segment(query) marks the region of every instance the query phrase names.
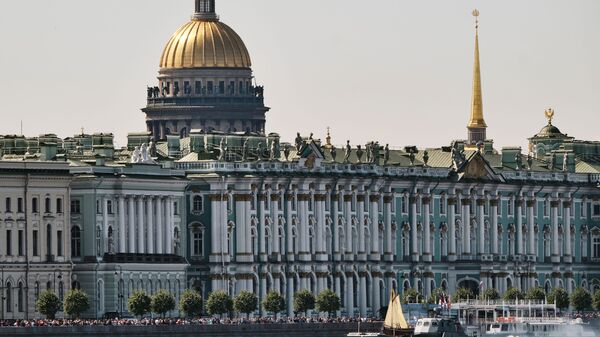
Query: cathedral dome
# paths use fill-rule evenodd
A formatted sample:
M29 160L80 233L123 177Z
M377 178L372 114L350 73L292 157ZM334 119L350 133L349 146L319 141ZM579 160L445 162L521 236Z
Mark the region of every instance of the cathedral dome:
M214 12L214 0L204 5L202 1L197 1L197 11L192 20L177 30L166 45L163 52L160 63L161 70L172 69L207 68L251 68L251 60L247 48L238 34L228 26L220 21ZM202 6L209 6L206 12Z

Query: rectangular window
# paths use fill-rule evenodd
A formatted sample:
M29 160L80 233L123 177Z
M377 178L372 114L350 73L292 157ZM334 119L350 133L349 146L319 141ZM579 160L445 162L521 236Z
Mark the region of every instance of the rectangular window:
M32 239L33 256L39 256L38 243L38 230L33 230L32 235Z
M219 94L224 94L225 92L225 83L224 81L220 81L219 84Z
M234 81L230 81L230 83L228 87L228 90L230 95L234 95L235 93L235 83Z
M23 213L24 211L24 207L23 198L18 198L17 207L17 212L19 213Z
M81 211L81 204L80 200L72 200L70 210L72 214L79 214Z
M32 197L32 213L39 213L39 211L38 198L34 197L33 199Z
M11 230L6 230L6 255L8 256L12 256L12 245Z
M200 81L196 81L195 84L195 94L198 95L202 94L202 82Z
M19 230L18 233L18 256L24 256L24 232L23 230Z
M600 216L600 204L594 204L593 207L593 216Z
M11 198L6 198L5 203L5 212L10 213L11 211Z
M508 207L508 216L512 216L513 214L514 201L513 200L509 200L507 203Z
M203 256L203 232L199 231L200 232L194 232L193 235L193 255L196 256Z
M592 240L592 244L593 246L592 250L593 258L600 258L600 236L594 236Z
M96 212L97 214L101 214L101 205L100 200L96 200Z
M56 203L56 210L57 214L62 214L63 212L63 199L61 198L57 198Z
M543 216L545 217L549 216L549 209L548 204L549 202L545 200L544 202L543 200Z
M580 206L580 210L581 218L583 218L587 217L587 202L583 201Z
M178 205L179 206L178 202L173 202L173 211L174 215L179 215L179 209Z
M245 93L244 92L243 87L243 83L241 80L239 83L238 93L241 94Z
M189 95L191 93L191 89L190 82L188 81L184 81L184 93L185 95Z
M443 197L441 197L439 202L440 214L446 214L446 199Z
M109 214L113 214L113 205L111 200L108 200L107 203L107 213Z
M207 84L207 90L208 94L213 94L213 81L208 81Z
M46 198L45 201L45 213L51 213L51 200L50 198Z
M62 231L58 230L60 231L57 231L57 256L63 256L63 244Z

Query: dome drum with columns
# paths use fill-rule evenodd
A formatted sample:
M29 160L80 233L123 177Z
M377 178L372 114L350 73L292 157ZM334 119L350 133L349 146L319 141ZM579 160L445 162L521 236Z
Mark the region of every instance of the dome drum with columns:
M196 11L191 21L181 27L171 38L164 49L161 59L157 87L148 88L148 104L142 111L146 113L147 128L155 140L164 140L168 134L186 137L193 128L208 131L264 133L265 124L265 114L270 109L264 106L264 87L254 86L249 53L239 35L228 26L221 22L215 12L215 0L196 0Z

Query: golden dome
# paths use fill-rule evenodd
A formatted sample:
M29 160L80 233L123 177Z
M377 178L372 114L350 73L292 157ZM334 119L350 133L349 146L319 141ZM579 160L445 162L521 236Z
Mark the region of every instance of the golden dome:
M194 19L181 27L171 38L164 49L160 63L160 69L207 68L251 68L251 60L247 48L237 33L227 25L217 20L202 20Z

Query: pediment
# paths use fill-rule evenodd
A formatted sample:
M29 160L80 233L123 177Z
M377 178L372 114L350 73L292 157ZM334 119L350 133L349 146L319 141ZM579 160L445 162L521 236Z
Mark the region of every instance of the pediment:
M473 180L482 181L501 182L505 182L504 178L500 175L496 173L489 163L479 152L476 152L468 158L460 167L456 168L456 172L459 180Z
M298 157L303 158L307 158L320 159L324 159L325 157L324 153L319 145L313 140L311 141L306 143L302 145L298 154Z

